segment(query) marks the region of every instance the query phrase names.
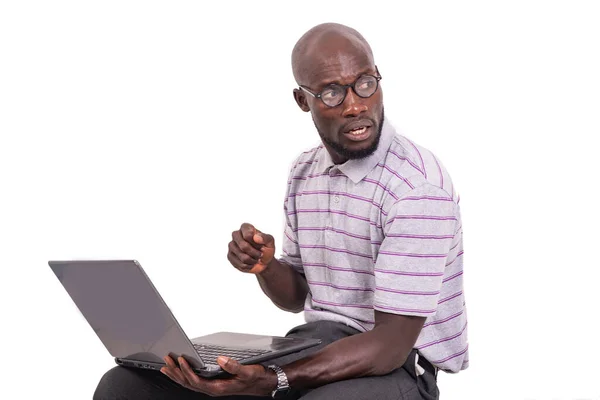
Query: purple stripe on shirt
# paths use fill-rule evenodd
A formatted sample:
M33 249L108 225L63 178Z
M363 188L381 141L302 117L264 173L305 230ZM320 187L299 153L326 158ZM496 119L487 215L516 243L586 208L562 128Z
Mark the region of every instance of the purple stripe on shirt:
M458 248L458 244L459 246L461 242L460 241L456 243L453 247L449 249L449 253L455 249L457 246Z
M453 358L457 357L467 352L468 350L468 343L467 345L464 349L459 352L440 360L436 360L431 362L435 364L440 364L444 362L446 362Z
M391 168L384 164L379 163L379 164L376 165L385 169L403 181L412 189L414 189L414 185L412 185L410 181L402 176L400 174L393 170Z
M416 347L415 348L420 350L421 349L437 344L452 340L462 335L467 327L467 323L465 321L465 324L463 328L457 333L447 337L427 343Z
M364 178L363 181L371 183L376 185L380 187L393 198L395 199L393 200L398 200L398 196L395 193L385 186L379 181L372 179L368 178Z
M317 146L309 150L302 152L301 155L310 154L318 152L319 150L323 148L322 144ZM310 162L316 162L316 159L314 159ZM302 163L303 162L298 162L298 164Z
M438 301L438 304L441 304L445 302L453 299L460 296L464 292L460 291L450 296L445 298Z
M379 269L377 268L373 270L378 273L389 274L408 276L443 276L444 272L417 272L407 271L389 270Z
M403 219L427 220L450 220L448 221L456 220L456 217L452 216L439 216L419 215L397 215L392 218L386 222L386 226L390 224L394 221L398 219L402 220Z
M390 153L394 155L399 159L407 162L414 168L419 172L424 175L424 171L416 165L413 161L406 157L398 154L398 153L392 150L389 150L389 154ZM400 144L401 145L400 143L396 141L396 143Z
M415 239L434 239L438 240L445 239L452 239L455 237L452 235L426 235L404 234L400 234L390 233L385 236L388 237L408 238Z
M432 291L428 292L418 291L413 291L399 290L381 287L377 286L376 289L377 290L394 293L410 295L415 295L426 296L437 295L441 292L439 291Z
M356 291L368 291L372 292L375 290L368 288L353 287L343 286L339 286L332 284L328 282L323 282L307 280L307 283L318 286L324 286L333 288L341 290Z
M376 304L374 307L376 309L380 309L394 311L400 312L421 313L428 314L435 313L436 309L432 310L412 309L398 308L396 307L384 306Z
M442 282L443 283L445 283L463 274L463 270L461 270L457 273L456 273L453 275L444 279Z
M440 324L445 323L453 319L458 317L463 314L464 310L461 310L461 311L457 313L439 320L431 321L433 322L425 323L422 328L422 329L426 327Z
M310 174L306 176L298 176L296 175L291 178L293 180L300 180L304 181L310 179L326 176L330 176L329 175L328 173L319 173L315 174Z
M281 251L287 256L293 258L301 258L300 254L296 255L291 254L289 253L284 249Z
M443 179L443 174L439 163L437 159L433 153L432 155L433 157L438 169L440 176L440 188L444 189L443 188L444 186L443 184L444 180Z
M368 330L365 326L360 323L355 319L353 319L353 322L360 326L364 331L368 331Z
M382 226L376 222L371 221L368 217L364 217L359 215L352 214L344 211L339 210L325 209L298 209L287 213L287 217L299 214L308 213L328 213L342 215L351 219L354 219L366 222L373 226L377 228L382 228Z
M298 241L292 238L287 232L287 231L288 230L284 231L285 236L292 242L296 244L298 244Z
M343 215L352 219L355 219L367 222L373 224L368 217L364 217L359 215L351 214L347 212L338 210L324 209L298 209L292 212L288 212L287 216L304 213L329 213Z
M433 196L429 196L425 195L423 196L411 196L402 198L398 200L398 202L408 200L428 200L447 201L453 201L453 199L445 197Z
M301 161L297 164L295 165L306 164L313 164L317 162L319 160L315 159L314 160L308 161ZM307 154L311 152L309 151L305 152L301 154Z
M306 161L300 161L295 164L290 170L290 176L299 166L304 165L308 165L313 164L318 162L318 159L314 159ZM305 152L302 153L302 155L311 153L314 149L313 150Z
M351 237L359 239L369 240L371 239L369 236L361 235L354 234L340 229L338 229L331 227L300 227L295 230L296 231L331 231L345 235Z
M339 173L331 175L325 172L325 173L310 174L306 176L292 176L291 180L288 181L288 184L292 184L292 180L300 180L304 181L310 179L322 177L341 178L347 178L347 176L342 173ZM395 200L398 200L398 196L392 191L380 182L380 181L369 178L364 178L363 181L373 184L380 187L387 193Z
M380 250L379 254L402 257L426 258L446 258L448 254L428 254L408 253L394 252L382 250Z
M311 191L303 191L289 194L288 198L293 197L299 196L314 195L325 195L329 196L333 195L351 198L357 200L366 202L371 204L378 208L383 212L381 205L375 202L371 199L365 197L354 195L344 192L339 192L324 190L315 190Z
M353 317L353 321L363 328L363 329L368 330L367 328L362 325L362 324L366 324L375 325L375 323L374 321L370 321L360 320L360 322L354 318ZM320 310L310 309L305 307L304 310L304 311L308 312L321 313L332 313L331 311L325 310Z
M332 302L327 301L317 300L313 296L312 301L319 304L327 305L340 307L355 308L368 309L372 309L374 308L370 305L360 304L348 304Z
M303 249L323 249L329 251L338 253L342 253L356 256L366 258L372 259L372 255L370 254L366 254L352 251L345 249L336 248L324 245L300 245L299 247Z
M424 163L424 161L420 152L417 147L411 140L407 139L407 140L413 147L416 151L418 155L421 162L422 169L424 177L427 178L427 175Z
M455 230L455 235L456 235L461 232L462 228L462 223L456 231Z
M454 263L459 257L463 255L464 251L465 250L461 250L454 259L450 262L446 264L446 268L447 267Z
M357 273L370 275L375 276L374 272L365 270L359 270L348 268L334 266L324 263L303 263L304 267L312 267L325 268L330 270L344 272Z

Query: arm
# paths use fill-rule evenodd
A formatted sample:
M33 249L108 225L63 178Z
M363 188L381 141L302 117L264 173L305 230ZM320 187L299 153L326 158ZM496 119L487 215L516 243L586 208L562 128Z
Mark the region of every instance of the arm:
M331 344L314 354L289 364L283 367L292 387L316 387L329 383L350 378L386 374L402 366L413 347L418 337L426 317L396 315L375 311L375 327L370 331L345 338Z
M262 272L256 275L261 288L266 295L272 300L274 304L284 310L297 313L303 310L304 302L309 290L305 277L295 270L289 265L274 258Z
M303 306L309 289L305 277L289 265L274 258L275 248L273 236L260 232L250 224L244 223L239 230L232 233L232 240L229 244L228 258L232 265L241 271L255 274L263 291L277 306L286 311L299 312L303 310Z
M407 193L399 199L389 198L391 204L386 208L387 218L383 221L385 237L380 247L374 270L375 276L375 289L373 299L375 326L372 331L348 337L333 343L314 355L282 367L290 382L291 387L313 387L343 379L371 375L380 375L388 373L402 365L416 342L426 318L436 312L448 254L456 226L456 207L450 196L442 190L431 185L423 185ZM396 310L400 315L390 314L380 310ZM420 237L435 237L435 239L415 239ZM407 223L407 215L414 222ZM412 219L420 215L420 219Z
M421 317L389 314L375 311L376 324L373 330L338 340L313 355L289 364L283 367L291 386L296 388L305 387L317 387L328 383L350 378L373 375L383 375L403 365L408 355L417 339L425 318ZM268 396L277 386L277 378L274 373L260 365L242 365L235 360L218 357L217 362L223 369L231 374L231 378L215 379L203 379L194 373L184 358L180 357L177 364L167 355L165 361L167 365L160 370L179 384L191 390L205 393L212 396L239 395Z

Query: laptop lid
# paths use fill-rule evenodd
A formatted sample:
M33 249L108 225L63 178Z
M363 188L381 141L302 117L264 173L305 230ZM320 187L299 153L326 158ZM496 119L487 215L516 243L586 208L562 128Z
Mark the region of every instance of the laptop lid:
M118 359L126 359L141 360L160 364L164 364L162 357L168 354L174 358L183 355L194 369L203 369L205 366L186 335L154 286L137 261L132 260L120 261L49 261L49 265L78 308L112 356Z

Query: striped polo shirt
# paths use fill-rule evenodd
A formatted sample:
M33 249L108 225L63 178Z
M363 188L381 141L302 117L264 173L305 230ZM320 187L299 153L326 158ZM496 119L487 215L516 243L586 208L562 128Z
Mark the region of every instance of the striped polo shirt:
M463 289L463 263L462 228L457 194L447 171L433 153L397 133L389 121L385 119L378 149L370 157L335 165L326 149L321 145L300 155L293 164L289 177L285 202L286 226L280 260L290 265L305 276L310 290L305 302L304 313L306 321L327 320L339 321L364 332L374 328L374 310L388 313L427 317L415 346L425 358L442 370L455 373L468 367L467 319Z

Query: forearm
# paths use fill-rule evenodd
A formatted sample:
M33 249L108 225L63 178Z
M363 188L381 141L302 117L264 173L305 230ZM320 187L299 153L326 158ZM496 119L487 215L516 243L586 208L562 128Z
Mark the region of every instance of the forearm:
M383 324L370 331L340 339L312 355L289 364L283 367L292 387L316 387L333 382L358 377L384 375L402 366L405 362L414 345L425 318L415 317L404 317L410 320L410 324L400 327L394 324Z
M287 311L295 312L299 312L303 310L303 306L309 289L305 278L291 267L287 264L283 263L274 258L268 265L264 271L256 275L259 283L264 293L279 307Z

